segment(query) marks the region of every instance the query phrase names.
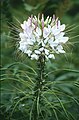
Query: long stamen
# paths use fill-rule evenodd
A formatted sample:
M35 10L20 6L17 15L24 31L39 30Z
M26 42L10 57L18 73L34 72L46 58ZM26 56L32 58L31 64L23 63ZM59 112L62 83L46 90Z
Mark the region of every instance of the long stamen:
M53 13L53 21L55 21L55 15Z
M41 18L42 26L42 31L44 28L44 15L42 13L42 20Z

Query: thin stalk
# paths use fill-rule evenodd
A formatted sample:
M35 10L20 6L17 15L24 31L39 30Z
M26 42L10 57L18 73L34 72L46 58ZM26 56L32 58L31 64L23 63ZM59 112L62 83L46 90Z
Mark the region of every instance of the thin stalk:
M33 111L34 120L39 120L40 111L39 108L40 110L39 106L39 105L41 101L41 94L44 86L45 80L44 74L45 64L45 57L42 53L40 56L37 64L38 68L38 75L36 79L35 93L34 96L35 99L34 112Z

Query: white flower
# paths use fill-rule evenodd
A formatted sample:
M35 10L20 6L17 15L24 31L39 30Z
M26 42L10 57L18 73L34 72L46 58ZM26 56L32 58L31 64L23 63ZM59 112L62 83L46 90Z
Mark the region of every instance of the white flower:
M66 24L62 24L61 25L60 20L54 18L56 17L53 15L53 18L48 16L44 22L44 18L43 14L41 20L38 14L38 17L34 16L34 17L32 16L28 18L28 20L23 22L23 24L21 24L22 32L19 33L20 40L19 43L19 49L26 54L33 60L34 59L38 60L40 55L42 55L43 54L47 60L51 58L54 59L55 59L54 53L58 54L61 53L65 53L65 51L62 45L63 44L65 44L68 40L69 39L66 35L65 37L65 31L64 31L66 26L64 25Z
M39 56L35 54L32 54L31 57L32 61L34 59L38 60Z

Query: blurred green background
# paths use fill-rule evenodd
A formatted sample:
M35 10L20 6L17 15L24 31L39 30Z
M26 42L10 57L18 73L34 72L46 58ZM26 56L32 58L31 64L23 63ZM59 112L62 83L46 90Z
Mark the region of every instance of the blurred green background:
M26 89L27 85L25 86L22 84L15 81L16 77L20 79L19 73L20 75L21 73L22 77L21 79L26 81L30 78L26 77L25 77L24 73L27 72L28 76L34 79L36 77L33 75L28 73L32 72L30 68L29 67L25 67L26 64L35 70L37 70L36 63L36 61L32 61L27 58L27 56L22 53L18 51L18 31L20 28L20 24L25 20L32 14L34 15L38 15L38 13L44 13L45 19L47 16L51 16L54 14L59 17L59 18L63 24L64 23L68 26L66 35L70 37L69 43L65 45L66 53L67 54L61 55L56 55L56 59L54 60L48 61L46 65L46 73L51 72L48 77L47 79L50 81L56 81L55 85L51 87L54 88L59 91L64 93L62 96L60 93L59 97L62 101L66 109L66 111L64 111L62 106L57 103L56 104L59 110L60 112L61 110L62 116L58 111L57 114L58 118L56 118L53 114L52 110L50 109L49 115L46 116L44 120L79 120L79 36L79 0L1 0L1 66L0 64L2 77L1 82L1 103L0 112L1 120L29 120L29 113L32 103L32 99L31 101L28 97L27 102L23 101L19 101L19 99L22 99L23 93L23 92L28 91L30 90ZM50 102L52 98L48 95L48 99ZM68 116L64 114L68 114L69 118L69 119L66 117ZM66 95L70 95L70 98L66 96ZM31 86L30 82L28 86ZM42 120L42 118L38 119Z

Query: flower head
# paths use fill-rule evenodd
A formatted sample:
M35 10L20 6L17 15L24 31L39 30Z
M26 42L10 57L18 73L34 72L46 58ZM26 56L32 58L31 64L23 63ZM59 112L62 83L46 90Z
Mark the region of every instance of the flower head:
M54 54L57 53L57 54L61 53L65 53L64 49L63 48L62 44L65 44L68 40L69 38L65 36L65 31L64 33L65 28L65 24L60 25L60 19L59 21L57 17L55 20L55 16L51 17L48 16L46 19L47 20L44 20L44 16L43 14L41 20L38 14L38 17L34 16L34 17L32 16L28 18L28 20L23 22L23 24L21 24L22 32L20 32L19 37L20 37L19 48L22 52L26 53L31 59L35 59L38 60L40 55L44 55L46 59L52 58L55 59L55 58Z

